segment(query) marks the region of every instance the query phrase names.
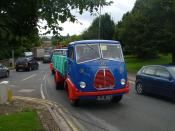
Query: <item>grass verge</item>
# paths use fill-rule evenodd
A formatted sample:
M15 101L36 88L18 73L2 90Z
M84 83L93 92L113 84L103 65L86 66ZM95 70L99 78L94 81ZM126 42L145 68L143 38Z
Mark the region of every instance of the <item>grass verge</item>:
M171 55L160 55L160 57L158 58L148 60L144 59L139 59L135 57L131 56L126 56L125 59L127 69L129 73L136 73L142 66L149 65L153 65L162 64L160 65L165 64L169 64L171 61Z
M0 131L42 131L43 129L42 125L39 120L37 115L36 111L28 111L24 112L20 112L15 114L7 115L0 116Z

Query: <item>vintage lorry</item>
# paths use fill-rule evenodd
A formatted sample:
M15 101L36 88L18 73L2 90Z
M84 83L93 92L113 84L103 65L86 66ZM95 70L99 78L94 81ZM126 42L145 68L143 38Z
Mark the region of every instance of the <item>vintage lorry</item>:
M68 98L72 104L76 105L82 99L110 100L114 102L119 102L124 94L129 92L129 86L127 76L126 68L123 55L121 46L118 41L106 40L85 40L81 41L76 41L69 44L67 50L67 55L52 55L52 65L54 69L54 76L57 89L61 89L64 87L68 95Z

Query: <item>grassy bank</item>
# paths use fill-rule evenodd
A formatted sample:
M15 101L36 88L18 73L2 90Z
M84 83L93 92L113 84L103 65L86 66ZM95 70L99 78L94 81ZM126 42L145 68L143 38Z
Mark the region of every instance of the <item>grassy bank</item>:
M20 112L15 114L9 115L0 116L0 131L14 131L12 130L19 131L42 131L43 129L41 124L38 118L36 111L28 111L24 112Z
M148 60L144 59L139 59L135 57L131 56L125 56L125 60L128 72L132 73L136 73L141 67L146 65L150 65L154 64L152 65L161 64L167 64L171 63L171 56L169 55L160 55L160 57L155 59Z

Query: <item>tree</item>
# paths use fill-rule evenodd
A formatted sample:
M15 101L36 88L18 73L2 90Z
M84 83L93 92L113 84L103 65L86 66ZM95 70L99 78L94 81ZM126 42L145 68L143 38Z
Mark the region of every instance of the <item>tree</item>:
M102 15L100 19L101 19L100 37L102 39L109 39L109 40L113 38L114 33L114 29L115 25L113 20L112 20L110 15L106 13L107 14ZM85 31L84 31L82 35L83 39L98 39L99 33L99 17L98 17L95 19L94 20L89 28Z
M140 58L151 58L155 56L160 52L172 53L173 58L172 62L175 63L175 23L175 1L171 0L137 0L134 7L132 11L124 15L122 21L121 21L116 25L115 32L115 39L120 39L123 43L126 50L129 50L129 52L136 55Z
M71 21L73 22L78 21L75 16L71 13L71 10L76 9L78 9L80 14L82 14L85 10L90 12L92 13L97 10L100 5L103 6L108 5L112 2L106 2L106 0L95 0L97 1L91 0L37 0L1 0L0 9L0 48L5 48L3 57L9 57L9 53L8 52L12 49L19 50L17 49L21 48L21 51L26 49L28 50L37 43L39 39L38 34L37 23L39 19L46 20L47 22L47 26L43 27L45 29L49 28L50 30L45 33L49 33L51 32L55 35L59 35L59 30L63 29L59 26L59 22Z

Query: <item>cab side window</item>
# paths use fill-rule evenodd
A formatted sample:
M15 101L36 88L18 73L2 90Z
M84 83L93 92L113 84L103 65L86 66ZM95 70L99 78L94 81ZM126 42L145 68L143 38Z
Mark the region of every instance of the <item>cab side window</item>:
M154 67L148 67L144 69L143 72L144 74L149 75L155 75L156 68Z
M170 76L169 72L165 69L161 68L158 68L156 72L156 76L163 78L169 78Z
M75 55L74 54L74 48L70 48L68 52L68 57L73 60L74 60Z

